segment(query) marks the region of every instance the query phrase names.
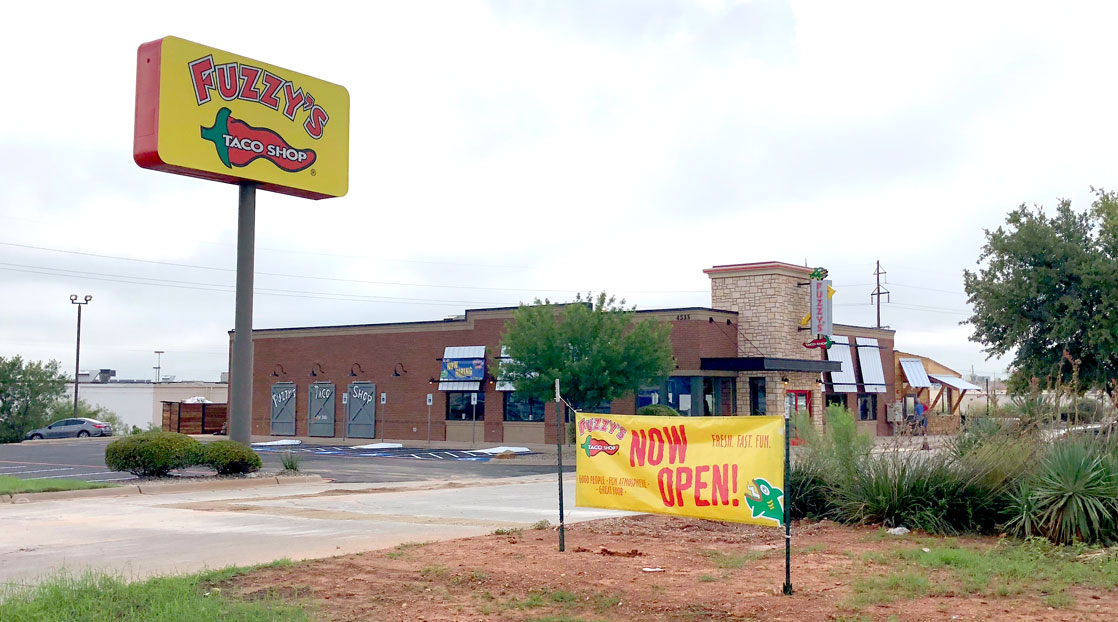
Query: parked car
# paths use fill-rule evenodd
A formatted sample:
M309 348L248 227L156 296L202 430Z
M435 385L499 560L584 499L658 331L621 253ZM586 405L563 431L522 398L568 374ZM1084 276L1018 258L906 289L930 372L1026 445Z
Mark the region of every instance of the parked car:
M57 421L43 428L32 430L26 434L25 439L34 440L49 438L84 437L97 436L112 436L113 432L110 424L89 418L70 418Z

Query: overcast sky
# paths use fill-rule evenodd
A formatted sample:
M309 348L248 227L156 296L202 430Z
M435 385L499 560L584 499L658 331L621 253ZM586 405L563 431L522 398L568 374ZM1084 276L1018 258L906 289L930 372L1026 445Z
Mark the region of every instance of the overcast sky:
M0 44L6 63L0 148L0 355L56 360L73 373L75 314L69 294L94 295L82 321L82 369L114 368L120 378L151 378L159 349L164 375L214 381L227 367L227 332L233 325L237 187L141 169L131 159L136 46L174 35L344 85L351 94L350 184L348 196L316 202L263 192L257 196L256 328L440 319L468 308L511 305L538 297L567 301L578 291L610 291L641 308L710 306L709 280L701 270L719 264L774 260L828 267L837 288L836 322L873 325L870 297L876 259L882 262L892 294L881 319L897 331L896 348L924 354L960 371L1002 372L1006 362L987 359L969 337L962 271L974 267L984 235L1020 203L1052 205L1061 196L1086 209L1092 185L1114 188L1115 159L1114 3L886 2L453 1L443 2L367 2L22 3L5 8Z

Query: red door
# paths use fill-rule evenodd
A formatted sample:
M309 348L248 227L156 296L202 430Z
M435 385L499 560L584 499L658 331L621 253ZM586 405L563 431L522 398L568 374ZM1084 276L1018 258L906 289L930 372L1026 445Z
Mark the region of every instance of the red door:
M807 412L810 418L811 412L811 392L806 390L786 390L785 408L786 412L794 416L796 413ZM794 432L789 442L793 445L798 445L803 443Z

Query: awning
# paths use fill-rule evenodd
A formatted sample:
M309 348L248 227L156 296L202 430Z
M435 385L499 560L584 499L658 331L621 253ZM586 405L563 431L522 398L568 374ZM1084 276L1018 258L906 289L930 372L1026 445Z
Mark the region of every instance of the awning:
M881 358L881 352L877 340L873 338L857 337L856 340L865 393L886 393L885 378Z
M832 336L833 346L826 351L826 355L829 360L839 362L842 370L831 372L831 383L835 392L857 392L857 383L848 336L843 336Z
M920 359L913 359L900 359L899 361L906 379L908 385L914 388L931 388L931 383Z
M837 372L841 370L841 364L837 361L828 361L805 359L795 359L764 357L716 357L712 358L701 358L700 369L712 371L763 371L816 372Z
M978 390L982 390L982 388L966 381L961 378L948 375L938 374L929 374L929 377L940 383L945 384L959 391Z
M468 346L446 347L444 351L443 359L484 359L485 355L485 345L478 346ZM439 386L439 391L456 391L475 392L480 390L480 381L440 381Z

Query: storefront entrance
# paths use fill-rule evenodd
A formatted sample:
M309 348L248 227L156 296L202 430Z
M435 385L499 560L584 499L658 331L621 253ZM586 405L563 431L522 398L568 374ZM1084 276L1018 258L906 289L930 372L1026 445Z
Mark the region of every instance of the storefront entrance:
M785 409L786 413L793 415L803 412L811 416L811 392L806 390L786 390Z

